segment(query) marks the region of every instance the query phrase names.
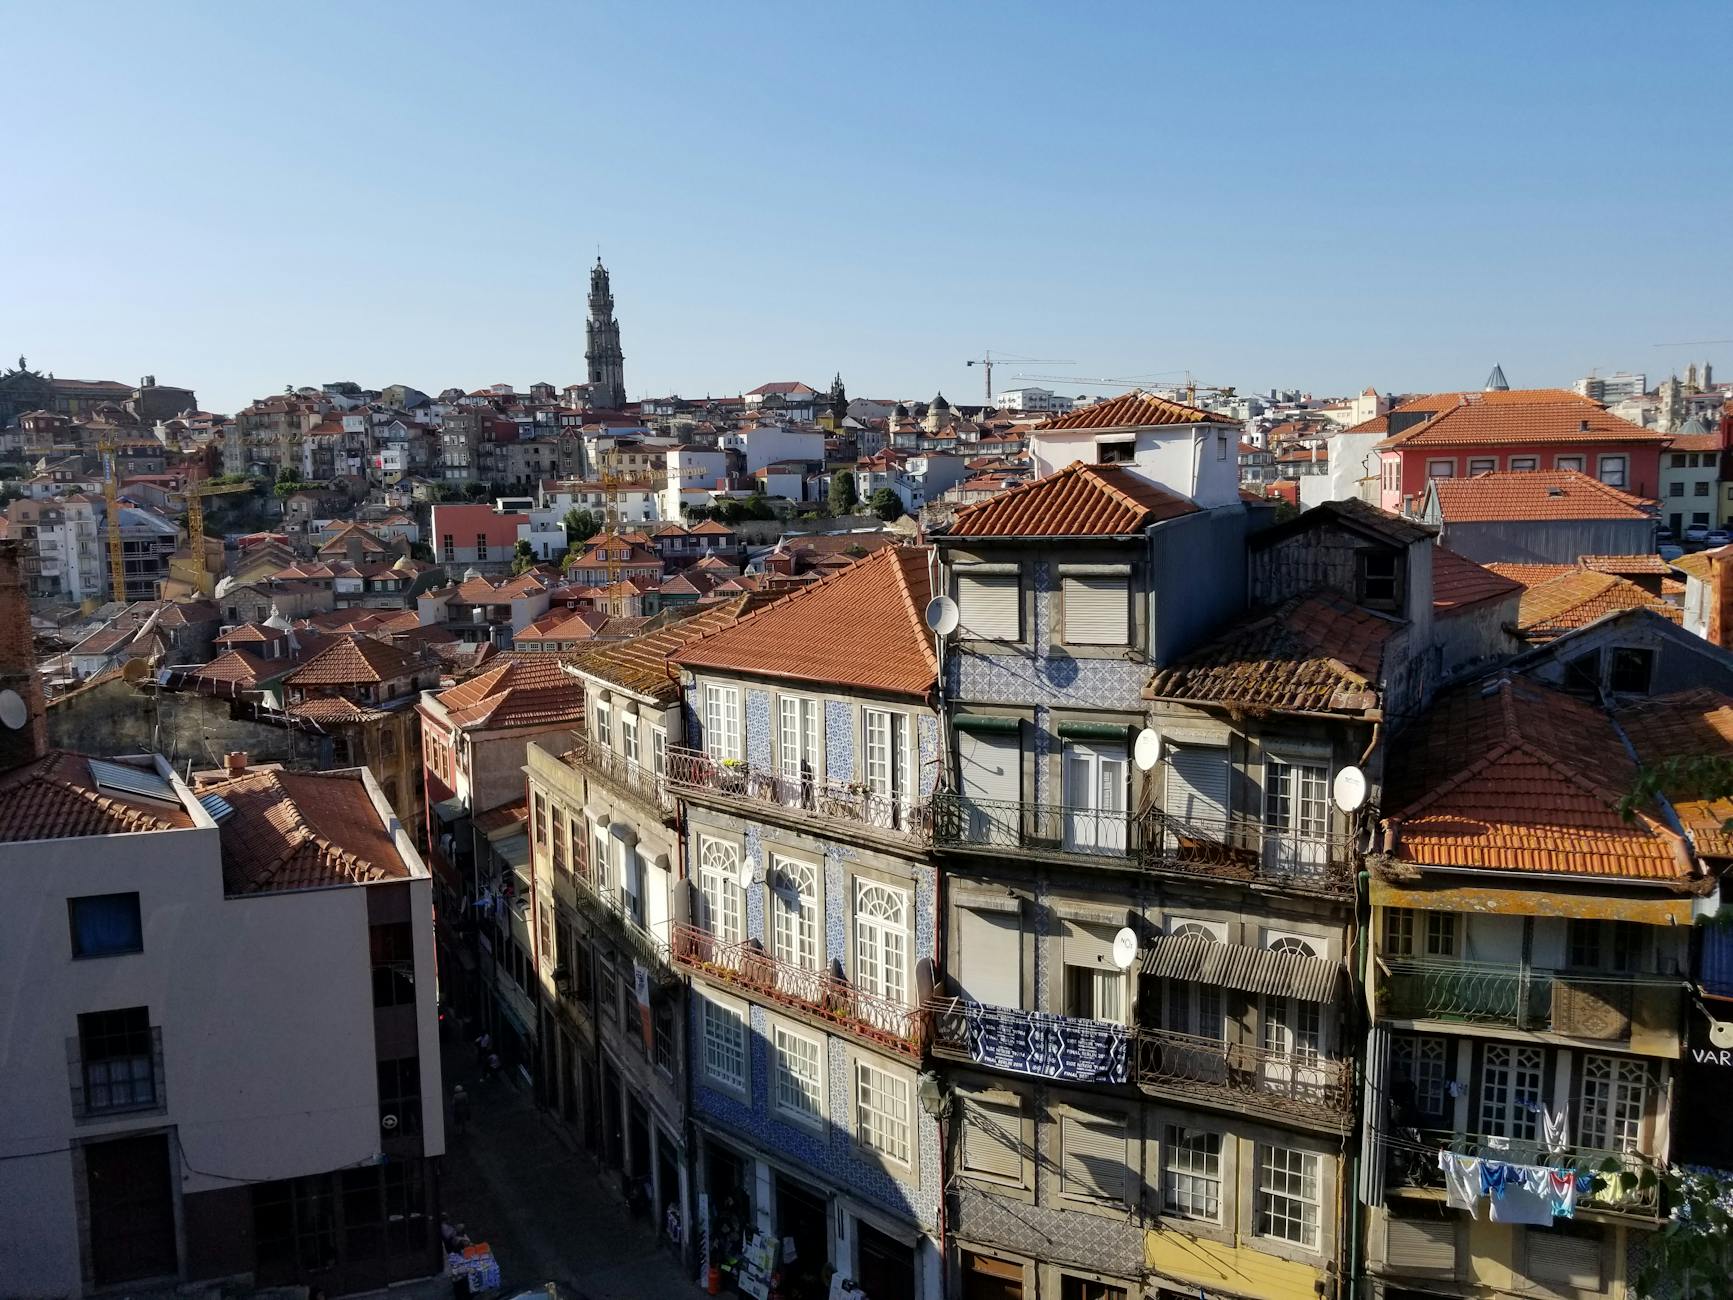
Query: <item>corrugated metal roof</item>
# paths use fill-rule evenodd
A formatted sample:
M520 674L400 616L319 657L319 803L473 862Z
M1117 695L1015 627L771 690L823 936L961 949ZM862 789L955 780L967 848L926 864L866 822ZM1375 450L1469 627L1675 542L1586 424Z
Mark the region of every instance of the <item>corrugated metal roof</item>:
M1254 993L1292 997L1319 1003L1333 1001L1341 974L1340 964L1290 951L1278 951L1217 942L1192 935L1158 937L1144 954L1142 974L1162 978L1194 981Z

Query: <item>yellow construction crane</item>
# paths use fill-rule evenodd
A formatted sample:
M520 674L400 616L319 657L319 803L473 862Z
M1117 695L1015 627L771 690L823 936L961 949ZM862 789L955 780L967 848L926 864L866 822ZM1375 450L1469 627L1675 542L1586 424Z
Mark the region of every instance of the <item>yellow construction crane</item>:
M118 499L118 462L115 444L105 436L98 441L98 451L104 467L103 493L105 501L107 539L113 598L116 602L126 603L124 557Z
M603 532L605 557L607 566L607 582L610 587L620 579L621 563L618 550L609 543L619 540L619 525L618 488L624 477L613 471L605 470L601 476L604 516Z
M204 526L202 502L204 498L253 491L253 486L250 482L217 484L208 482L194 483L189 482L182 491L186 502L189 547L196 563L202 565L204 561Z

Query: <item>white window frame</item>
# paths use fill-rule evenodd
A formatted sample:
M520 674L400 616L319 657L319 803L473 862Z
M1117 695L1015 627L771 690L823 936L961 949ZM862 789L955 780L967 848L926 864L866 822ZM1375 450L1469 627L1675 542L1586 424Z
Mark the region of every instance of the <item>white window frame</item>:
M1586 471L1586 457L1581 454L1555 455L1554 469L1562 471L1573 471L1581 473Z
M640 756L639 733L639 720L635 715L627 713L620 716L620 752L622 757L635 768L638 764Z
M1578 1055L1579 1069L1576 1144L1594 1150L1633 1152L1640 1149L1650 1096L1657 1086L1648 1062L1633 1058L1585 1053Z
M912 1089L906 1076L863 1057L857 1060L854 1075L855 1137L859 1146L905 1168L912 1166L915 1139Z
M769 857L766 885L772 932L772 954L777 961L803 971L822 970L824 958L820 930L822 911L820 900L822 873L817 864L772 852Z
M658 779L666 774L667 730L662 726L651 726L650 731L650 746L651 772Z
M1488 1136L1520 1141L1533 1141L1539 1134L1537 1116L1527 1108L1529 1103L1544 1103L1546 1049L1536 1045L1487 1041L1482 1046L1483 1055L1480 1088L1476 1111L1480 1131Z
M1597 469L1596 478L1605 485L1622 490L1627 488L1629 481L1629 456L1622 454L1602 454L1597 457Z
M801 802L810 785L823 779L823 702L815 697L796 695L778 695L777 700L776 760L778 773L785 784L785 798L793 802Z
M1429 459L1426 463L1426 476L1429 480L1454 478L1456 462L1454 458Z
M611 707L607 701L598 697L594 704L592 712L594 724L592 730L594 737L601 749L608 750L612 749Z
M822 1127L828 1117L825 1096L826 1071L824 1039L797 1032L780 1021L772 1023L771 1046L771 1081L770 1094L773 1108L779 1116L807 1127Z
M737 686L706 682L704 686L704 742L706 755L717 762L739 761L743 756L741 728L740 692Z
M699 928L720 942L737 945L745 940L745 908L739 873L742 847L732 841L700 834L698 855L700 895L703 914Z
M1127 748L1123 743L1094 741L1062 740L1061 760L1062 803L1065 809L1064 843L1067 850L1108 854L1126 852L1129 826L1130 766ZM1088 774L1082 778L1085 788L1078 789L1079 772Z
M1256 1147L1255 1189L1256 1193L1255 1236L1283 1242L1315 1253L1320 1247L1322 1208L1322 1161L1317 1153L1259 1143ZM1277 1228L1289 1224L1296 1225L1298 1236Z
M1222 1222L1223 1134L1218 1131L1168 1123L1165 1129L1161 1166L1161 1213L1165 1216L1214 1224ZM1197 1144L1196 1139L1214 1139L1214 1152L1207 1150L1208 1142Z
M591 878L592 888L597 895L605 899L610 897L613 885L611 844L613 837L609 835L605 827L590 822L594 862Z
M748 1090L749 1067L749 1018L744 1006L704 993L702 997L702 1056L704 1077L710 1082L734 1092L744 1094ZM731 1043L722 1038L717 1031L726 1025L737 1041ZM738 1060L738 1069L725 1068L728 1060Z
M855 935L853 959L855 982L863 991L907 1008L910 1004L912 929L912 891L866 877L856 877L853 883L853 908ZM870 914L862 905L870 899L874 902L873 913L900 912L900 921L888 915Z
M877 826L906 826L914 798L914 721L908 713L866 706L863 710L862 778L869 796L868 820Z

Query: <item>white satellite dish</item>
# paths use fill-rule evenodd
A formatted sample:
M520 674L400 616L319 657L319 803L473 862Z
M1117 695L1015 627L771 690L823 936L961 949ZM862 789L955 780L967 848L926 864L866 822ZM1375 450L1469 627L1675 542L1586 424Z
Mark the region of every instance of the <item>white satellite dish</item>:
M1356 766L1347 766L1337 773L1333 783L1333 798L1338 808L1345 812L1355 812L1366 802L1368 787L1366 777L1362 770Z
M947 636L956 630L960 623L960 612L955 601L945 596L939 596L932 599L926 607L924 618L929 629L941 636Z
M1130 968L1136 959L1139 945L1137 933L1131 927L1122 927L1115 936L1112 948L1112 959L1115 966L1122 971Z
M1161 738L1157 732L1149 728L1144 728L1138 735L1134 743L1133 756L1137 768L1142 771L1150 771L1160 762L1162 749Z
M754 867L750 860L742 856L739 866L738 878L740 886L744 889L750 889L754 884Z
M15 690L7 689L0 692L0 723L13 730L22 729L28 721L28 709L22 697Z

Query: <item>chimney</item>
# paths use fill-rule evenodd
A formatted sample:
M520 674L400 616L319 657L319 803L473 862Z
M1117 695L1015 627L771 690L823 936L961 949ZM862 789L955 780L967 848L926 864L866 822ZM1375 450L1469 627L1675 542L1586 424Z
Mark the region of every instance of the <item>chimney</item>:
M244 773L248 767L249 757L246 751L229 751L224 754L224 764L225 770L231 777Z
M1588 432L1590 428L1590 420L1586 417L1579 420L1579 432Z
M40 758L47 750L45 704L36 670L28 604L22 580L23 542L14 540L0 540L0 771L10 770Z
M1709 583L1706 639L1720 648L1733 650L1733 547L1723 547L1710 555Z

